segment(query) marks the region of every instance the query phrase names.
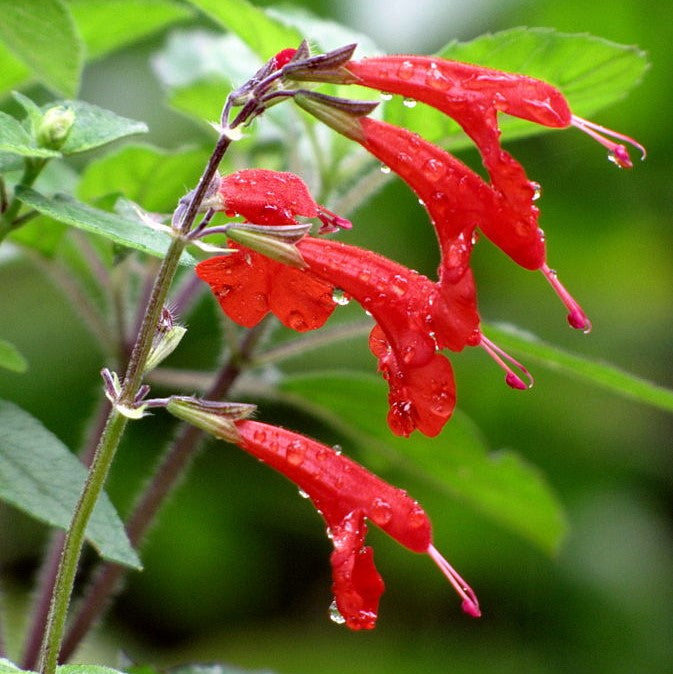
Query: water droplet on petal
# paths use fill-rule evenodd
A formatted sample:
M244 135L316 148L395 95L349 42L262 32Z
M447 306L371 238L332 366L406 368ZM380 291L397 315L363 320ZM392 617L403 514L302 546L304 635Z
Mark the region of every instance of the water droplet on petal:
M443 176L446 171L446 165L441 161L434 158L430 158L423 164L422 170L426 178L433 181L437 180Z
M541 197L542 193L541 186L539 183L535 182L531 182L530 184L533 189L533 193L532 200L536 201Z
M288 316L287 321L288 327L294 330L299 331L305 331L308 329L308 325L304 316L300 312L296 311L292 311Z
M344 306L349 304L349 298L345 292L339 288L334 288L332 295L332 299L337 305Z
M380 97L382 101L390 101L393 97L392 93L386 92L380 92Z
M430 87L436 90L443 91L447 89L451 86L450 80L446 78L444 74L438 69L436 64L432 63L426 74L426 84Z
M417 102L415 99L407 97L406 96L403 100L403 105L408 108L413 108L416 106Z
M309 494L302 489L299 489L298 492L299 496L304 499L306 499L310 498Z
M338 444L334 444L332 447L332 448L337 455L340 455L342 452L342 446Z
M393 515L393 511L390 503L378 497L373 500L369 514L370 519L377 525L382 527L387 525L391 520Z
M336 624L341 625L345 623L346 619L342 615L339 610L335 598L330 605L328 610L330 619Z
M254 432L253 436L253 440L261 444L262 443L266 440L266 435L267 437L266 431L261 429L259 429Z
M414 66L411 61L405 60L400 66L397 73L398 77L403 80L409 80L413 76L414 70Z
M380 169L381 173L386 174L390 174L391 172L391 168L388 166L384 164L383 163L380 167Z
M305 440L300 439L292 441L287 447L286 452L286 459L291 465L298 466L304 462L307 445Z
M426 525L428 521L427 515L420 505L415 505L407 517L407 522L410 528L418 529L419 528Z

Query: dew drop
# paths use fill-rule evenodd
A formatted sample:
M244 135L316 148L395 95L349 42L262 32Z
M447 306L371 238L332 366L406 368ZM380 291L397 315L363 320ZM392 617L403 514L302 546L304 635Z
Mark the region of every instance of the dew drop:
M403 105L409 109L413 108L417 105L417 101L413 98L405 97L403 100Z
M301 465L304 461L307 445L305 441L300 439L292 441L287 447L286 452L286 457L289 464L296 466Z
M539 183L535 182L531 182L530 185L533 189L533 192L532 201L536 201L541 197L542 193L541 186Z
M332 299L337 305L344 306L348 305L350 300L346 293L342 289L338 288L334 288L332 295Z
M400 66L397 73L398 77L403 80L409 80L413 76L414 70L414 66L411 61L405 60Z
M415 505L407 517L408 525L412 528L417 529L423 526L427 523L427 516L425 512L419 505Z
M407 153L403 152L399 152L401 153L398 153L397 158L398 162L403 163L409 163L412 161L412 157Z
M379 526L383 527L390 523L393 515L393 511L389 502L377 497L372 503L369 516L372 521Z
M341 455L342 451L342 446L338 444L334 444L332 447L332 448L337 455Z
M426 84L436 90L442 91L447 89L450 87L451 83L437 67L436 63L432 63L426 74Z
M298 492L299 496L304 499L308 499L310 498L309 494L302 489L299 489Z
M259 429L254 432L253 436L253 440L261 444L262 443L266 440L266 435L267 437L266 431Z
M430 158L423 164L422 171L428 180L437 180L443 176L446 170L446 165L438 159Z
M380 167L380 169L381 173L386 174L390 174L391 172L391 168L388 166L384 164L383 163Z
M292 329L298 331L305 331L309 328L304 316L300 312L296 311L292 311L288 316L287 321L288 326Z
M330 619L333 622L338 625L342 625L347 621L340 612L337 606L336 599L330 604L328 611Z
M409 364L412 363L416 355L416 350L414 346L409 345L404 348L403 352L402 359L405 364Z
M386 92L380 92L380 97L382 101L390 101L393 97L392 93Z

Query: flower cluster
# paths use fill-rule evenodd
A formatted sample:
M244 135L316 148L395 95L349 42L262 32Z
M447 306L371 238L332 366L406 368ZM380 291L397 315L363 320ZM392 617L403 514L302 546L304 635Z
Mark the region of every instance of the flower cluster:
M291 174L253 168L215 179L202 208L245 220L223 228L234 241L228 254L199 263L195 273L209 284L223 311L235 322L250 329L271 312L287 327L300 332L321 328L335 308L337 291L358 302L375 321L368 344L389 387L388 424L393 433L408 437L414 430L435 437L453 413L456 396L452 366L442 349L458 352L467 346L481 346L505 371L508 385L525 390L533 381L526 369L483 335L480 326L475 282L469 261L480 232L522 267L542 272L567 308L570 326L589 331L590 321L547 264L544 234L539 226L538 185L530 180L521 164L500 145L499 112L553 128L578 127L606 146L618 167L632 166L623 140L644 151L635 141L573 115L563 95L549 84L529 77L425 56L386 56L353 61L354 44L313 57L304 43L296 50L283 50L229 98L221 121L225 124L232 107L241 106L249 119L287 98L335 130L358 143L407 183L424 207L437 235L441 258L436 281L369 250L322 237L351 223L316 203L301 179ZM311 439L214 408L201 401L174 399L168 410L236 444L288 477L304 491L325 519L335 548L331 558L336 606L349 628L373 628L383 584L373 562L373 551L364 545L368 519L409 549L431 555L460 594L465 612L479 616L478 601L470 588L432 546L429 520L422 508L404 492L389 485L349 459ZM359 85L417 100L436 108L457 121L478 148L488 175L488 181L443 149L413 133L369 116L377 104L324 95L297 85L303 81ZM314 237L298 218L317 218L323 223ZM198 237L223 229L198 229Z

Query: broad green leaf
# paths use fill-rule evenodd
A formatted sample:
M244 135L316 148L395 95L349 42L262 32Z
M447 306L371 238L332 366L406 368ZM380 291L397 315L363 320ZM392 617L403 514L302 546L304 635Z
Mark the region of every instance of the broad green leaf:
M547 81L558 88L567 98L574 113L584 117L592 117L596 111L621 99L639 83L648 67L646 55L636 47L617 44L591 35L558 33L552 29L520 27L492 34L487 34L469 42L452 42L438 52L437 56L523 74ZM441 142L454 150L470 144L456 123L434 110L420 106L410 109L404 106L398 96L385 105L384 118L392 123L410 128L433 142ZM547 128L501 114L500 121L504 140L546 132Z
M428 438L416 432L409 438L400 438L391 434L385 423L387 412L387 386L377 378L351 373L347 374L326 372L290 378L278 385L281 392L291 395L297 404L334 425L365 449L377 449L388 454L392 453L433 485L519 534L549 553L558 548L566 529L562 507L539 471L510 451L489 452L478 430L468 417L457 410L439 438Z
M83 48L74 23L67 6L62 0L41 0L37 2L17 2L13 0L0 0L0 38L14 54L21 61L32 71L33 75L49 88L67 96L74 96L78 90L83 62Z
M124 674L123 672L109 667L97 665L83 664L73 664L71 665L61 665L57 667L57 674Z
M133 43L174 23L191 17L193 12L171 0L71 0L70 7L73 17L85 44L88 58L94 58L125 45Z
M86 479L86 469L61 441L49 431L36 419L9 401L0 401L0 498L42 522L65 529L69 525L75 505ZM123 525L110 501L104 494L95 507L86 532L88 540L104 559L137 569L142 568L139 559L129 542Z
M176 206L178 198L184 194L189 187L196 185L208 158L208 152L198 149L171 153L149 146L128 146L89 164L83 174L78 189L78 195L85 201L89 202L111 193L120 193L130 200L140 204L149 211L164 213L171 212Z
M142 222L130 220L109 212L94 208L65 195L44 196L32 189L17 185L16 195L25 204L45 215L71 226L102 236L111 241L120 245L138 250L157 257L164 257L170 243L169 235L151 228ZM181 258L181 264L193 266L197 261L186 251Z
M0 367L19 373L24 373L28 367L28 363L21 353L8 341L0 339Z
M558 370L625 397L668 411L673 412L673 391L620 369L611 364L572 354L556 346L546 343L530 333L502 324L489 324L484 326L484 332L493 337L498 345L509 351L524 355L527 360L536 361L554 370Z
M237 35L264 61L268 60L280 51L286 48L298 46L302 38L298 31L286 26L246 0L190 0L191 4L196 6L222 26L230 30Z
M5 658L0 658L0 674L13 674L23 671L19 667L15 665L10 661Z
M120 116L113 112L83 101L75 100L67 100L54 102L42 107L43 112L53 106L62 106L72 109L75 114L75 119L67 138L60 151L64 155L79 153L107 144L115 140L132 135L147 132L148 128L145 123Z
M17 88L20 84L30 79L31 75L29 68L16 58L11 51L8 50L5 45L0 42L0 63L3 65L0 69L0 95Z
M29 157L59 157L60 153L49 149L37 147L36 143L31 136L17 120L0 110L0 151L6 152Z

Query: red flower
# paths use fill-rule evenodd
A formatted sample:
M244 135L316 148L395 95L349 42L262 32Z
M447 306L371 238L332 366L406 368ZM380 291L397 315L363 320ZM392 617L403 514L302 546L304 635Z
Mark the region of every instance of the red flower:
M241 215L250 223L274 226L297 224L296 216L317 217L324 223L323 231L330 231L338 227L351 228L351 222L338 216L315 202L304 182L296 174L263 169L245 169L221 178L216 193L209 199L207 206L224 212L230 217Z
M333 309L332 290L337 287L359 302L376 320L378 327L372 334L370 346L389 385L391 410L388 419L391 430L400 435L409 435L415 427L428 436L437 435L452 413L455 402L455 387L450 362L437 349L461 350L466 344L480 344L479 319L471 293L464 299L446 298L439 287L428 278L370 251L329 240L305 237L296 245L308 267L304 270L288 268L241 247L237 253L209 259L196 266L197 275L210 284L224 311L235 321L248 326L255 323L270 309L287 326L294 329L319 327ZM312 312L307 320L307 307Z
M284 325L300 332L316 329L322 326L336 306L333 297L333 285L300 270L270 259L252 250L236 244L230 244L231 248L238 249L236 253L208 259L196 265L196 274L209 284L223 311L237 324L251 328L270 312L274 313Z
M369 520L402 545L415 552L429 554L452 584L462 599L463 610L475 617L480 615L478 601L473 591L433 546L430 521L422 507L403 491L385 482L342 454L312 439L284 429L254 421L245 420L234 422L239 437L234 441L251 454L287 477L305 493L325 520L334 546L331 560L336 605L347 626L353 629L373 629L377 618L379 599L384 589L384 584L374 565L372 549L364 545L367 529L365 519Z

